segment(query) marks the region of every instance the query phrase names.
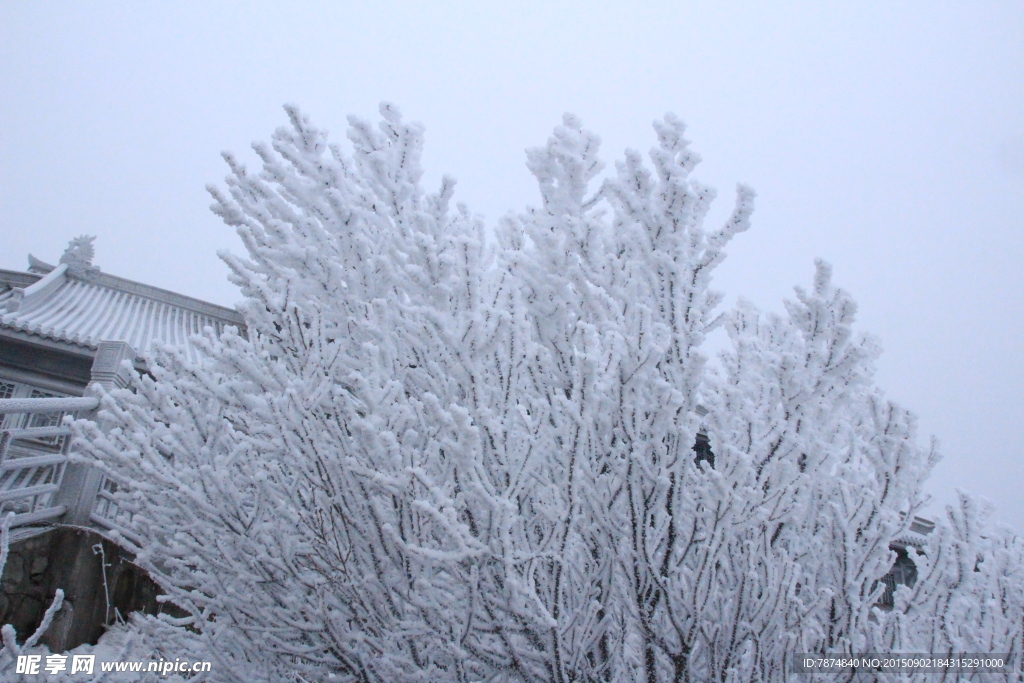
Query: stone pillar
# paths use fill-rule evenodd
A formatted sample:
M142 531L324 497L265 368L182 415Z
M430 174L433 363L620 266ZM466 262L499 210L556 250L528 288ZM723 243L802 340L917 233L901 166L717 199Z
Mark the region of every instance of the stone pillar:
M132 364L136 356L135 350L125 342L115 341L101 341L91 369L91 383L98 383L108 390L115 388L124 388L128 386L133 371L121 366L125 360Z

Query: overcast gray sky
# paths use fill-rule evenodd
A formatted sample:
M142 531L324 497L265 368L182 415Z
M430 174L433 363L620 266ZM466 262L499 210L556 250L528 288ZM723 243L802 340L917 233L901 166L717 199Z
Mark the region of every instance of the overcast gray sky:
M727 215L735 182L749 183L759 192L753 230L735 239L717 280L717 288L777 311L794 284L809 284L817 255L834 264L836 281L860 302L860 329L877 334L886 349L877 379L890 395L921 417L922 437L939 436L945 455L930 484L939 503L952 501L956 485L994 500L999 518L1024 531L1024 270L1024 1L940 2L650 2L639 8L624 2L268 3L56 3L7 0L0 8L0 268L25 269L27 253L55 263L71 236L97 234L97 263L108 272L230 306L238 298L214 252L242 247L235 235L209 212L205 184L225 176L220 150L242 152L286 121L281 104L293 101L342 141L347 113L374 118L379 100L389 100L427 127L427 180L432 186L446 171L460 180L456 196L489 220L538 200L522 150L543 143L565 110L574 112L603 137L605 159L612 162L627 146L647 150L654 142L650 121L671 110L687 121L693 146L705 159L695 176L721 190L713 219Z

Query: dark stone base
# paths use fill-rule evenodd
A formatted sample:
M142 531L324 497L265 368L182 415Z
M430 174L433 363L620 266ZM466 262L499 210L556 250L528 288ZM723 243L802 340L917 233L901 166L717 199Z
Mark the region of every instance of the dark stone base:
M12 624L16 630L19 641L23 641L37 629L58 588L65 592L64 604L41 641L55 652L66 651L84 643L95 644L108 625L136 610L151 614L164 612L181 617L180 611L171 603L158 603L159 588L145 572L132 563L130 554L92 530L74 527L56 527L40 535L12 544L0 585L0 624ZM106 558L106 589L102 562Z

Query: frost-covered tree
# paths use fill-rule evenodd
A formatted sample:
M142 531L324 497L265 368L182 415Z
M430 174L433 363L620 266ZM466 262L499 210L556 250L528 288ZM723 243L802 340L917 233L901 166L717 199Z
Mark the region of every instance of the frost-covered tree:
M740 185L731 217L716 230L703 225L715 193L689 177L698 160L672 115L657 123L649 162L630 150L602 182L597 137L568 115L544 148L528 150L528 166L540 186L541 206L503 218L492 232L463 205L450 206L455 182L445 177L435 194L421 187L422 130L383 104L379 127L350 118L348 157L294 108L270 145L253 145L264 167L255 175L228 154L227 192L213 187L214 211L240 233L246 256L223 255L242 294L247 333L206 334L198 362L168 347L149 360L151 375L104 397L99 423L77 422L76 449L123 485L120 503L133 515L122 539L187 618L136 618L132 629L221 661L220 676L251 680L442 681L781 681L789 677L794 652L1022 650L1021 543L984 537L968 504L915 556L921 579L898 592L893 610L880 609L881 579L895 560L890 546L922 507L922 484L938 454L917 444L913 418L872 386L877 344L852 332L855 304L819 262L812 291L799 289L785 316L762 314L746 303L722 314L710 279L731 238L749 227L754 194ZM730 342L717 365L700 350L714 328L723 327ZM693 452L700 431L715 450L713 461Z

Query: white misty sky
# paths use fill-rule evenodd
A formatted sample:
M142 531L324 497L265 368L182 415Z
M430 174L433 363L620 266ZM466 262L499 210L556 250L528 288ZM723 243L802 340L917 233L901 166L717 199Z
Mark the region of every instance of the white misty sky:
M650 121L669 110L681 115L704 162L694 175L720 190L715 223L730 211L735 182L750 183L759 193L753 229L735 240L716 280L731 304L738 295L777 311L795 284L809 284L818 255L834 264L836 281L860 302L860 329L878 335L886 350L877 375L880 386L921 417L921 439L936 434L946 454L929 485L939 503L952 501L956 485L995 501L998 518L1024 531L1024 353L1024 4L1017 0L962 2L658 2L636 7L620 2L413 3L177 2L171 4L4 2L0 13L0 268L24 270L28 253L55 263L71 236L97 234L97 263L104 271L231 306L238 298L215 254L218 249L242 250L238 237L211 214L204 186L227 173L218 153L226 148L252 160L248 145L287 121L280 105L293 101L343 142L347 114L375 118L378 101L389 100L427 128L428 185L447 172L459 179L456 197L492 222L501 214L539 200L524 164L524 147L542 145L564 111L573 111L604 139L604 158L611 163L627 146L647 150L654 142Z

